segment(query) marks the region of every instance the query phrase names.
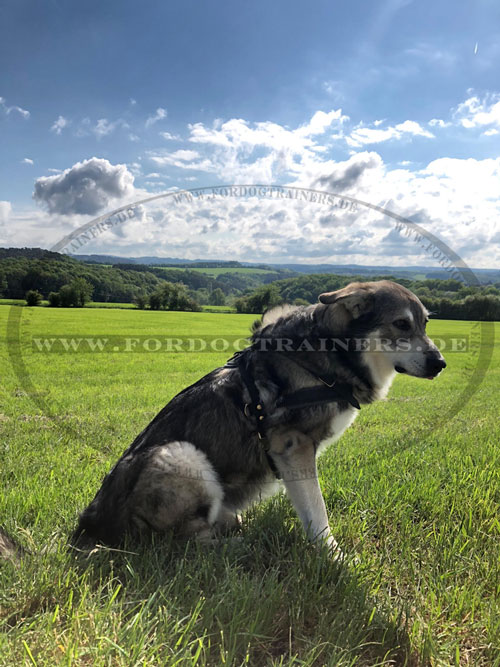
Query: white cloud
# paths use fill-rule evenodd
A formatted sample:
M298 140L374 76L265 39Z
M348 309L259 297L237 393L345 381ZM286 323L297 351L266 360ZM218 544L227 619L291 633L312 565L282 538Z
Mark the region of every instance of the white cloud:
M110 121L106 118L102 118L97 121L96 125L92 127L92 131L98 139L108 135L114 132L116 128L121 127L128 129L129 125L124 120L120 118L115 121Z
M196 123L188 126L190 133L188 141L197 145L202 152L198 161L187 164L178 158L172 158L172 153L157 152L152 156L157 164L171 165L180 168L188 168L217 174L220 178L234 182L270 182L273 177L283 174L298 174L302 172L305 165L316 161L319 154L325 152L327 146L332 140L331 127L342 128L348 117L342 114L342 109L315 112L307 123L291 129L270 121L250 123L243 119L234 118L227 121L216 120L210 128L202 123Z
M414 121L406 120L406 121L384 129L380 129L365 127L361 127L353 130L349 137L345 138L349 146L355 147L359 147L363 145L379 143L391 140L399 140L406 137L419 136L427 138L434 138L433 134Z
M174 135L166 131L164 132L160 132L159 135L166 140L178 140L181 138L177 135Z
M208 182L196 171L211 175L213 182L242 183L286 183L349 196L388 209L422 224L460 253L469 264L479 266L500 264L500 244L492 242L500 212L498 185L500 181L500 160L467 160L440 158L417 170L422 163L399 159L408 155L394 156L388 165L377 152L362 150L366 144L435 136L428 130L447 126L449 118L435 119L426 124L408 120L385 127L382 119L346 130L351 125L340 109L317 112L296 127L287 127L268 121L254 123L241 119L217 120L211 125L199 123L189 126L189 136L179 150L160 149L147 153L143 159L126 165L107 165L102 176L75 166L46 183L37 198L49 212L35 212L38 229L17 211L4 229L16 229L17 243L32 243L54 237L54 243L78 223L78 214L98 214L104 206L121 205L124 196L140 199L165 187L165 179L177 172L177 183L193 189L193 181ZM360 207L356 213L321 204L301 201L214 198L199 199L177 204L173 198L147 203L140 221L133 219L98 238L91 251L131 254L166 254L189 258L215 257L268 261L304 261L390 265L435 264L433 257L426 255L419 244L406 240L394 230L388 216ZM124 187L105 187L105 174L121 167L124 171ZM358 149L347 159L342 159L347 147L334 142L333 135ZM146 173L143 189L133 188L133 177ZM485 136L493 136L496 126L478 125ZM490 99L483 111L489 111L494 104ZM89 134L94 123L85 125Z
M53 125L50 127L51 131L58 135L60 135L61 134L63 129L67 127L70 123L70 121L63 116L61 114L56 121L54 121Z
M473 96L458 105L454 113L455 118L464 128L469 129L491 125L496 125L500 127L500 94L493 96L488 96L481 101L478 96Z
M323 134L331 125L335 120L342 123L350 119L347 115L342 115L342 109L336 109L338 110L333 110L327 113L323 111L316 111L308 123L296 129L295 132L298 136L309 137Z
M34 161L32 159L28 158L24 158L21 162L24 164L30 165L34 165Z
M215 167L209 159L200 159L200 152L193 150L181 149L170 153L159 155L151 155L150 159L158 166L172 166L183 169L192 169L209 172L215 172Z
M496 128L493 128L489 129L484 132L483 131L483 136L493 136L499 134L499 130L496 129Z
M16 105L11 106L7 106L5 98L0 97L0 107L6 115L10 115L12 113L16 113L22 116L23 118L28 119L30 116L30 112L27 110L20 107Z
M434 127L438 127L443 128L448 127L452 125L452 123L448 121L445 121L442 119L433 118L428 122L429 126Z
M12 211L12 206L10 202L8 201L0 201L0 225L4 225L9 219Z
M96 214L110 203L132 195L134 191L133 185L134 177L123 164L113 165L107 160L94 157L77 163L60 174L46 177L41 177L36 180L33 197L37 203L45 206L48 212L64 215L78 214L89 215Z
M164 108L158 107L154 115L148 117L145 124L145 127L148 128L159 121L164 120L167 116L167 112Z

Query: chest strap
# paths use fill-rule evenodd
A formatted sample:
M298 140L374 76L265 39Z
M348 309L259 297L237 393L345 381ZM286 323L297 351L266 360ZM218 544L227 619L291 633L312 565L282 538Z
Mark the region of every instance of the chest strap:
M257 433L262 443L268 463L275 476L279 479L280 475L272 458L269 453L266 435L268 414L258 391L251 368L251 357L250 353L251 347L237 353L227 362L226 367L238 367L243 382L250 396L250 403L244 404L244 413L246 417L254 419ZM324 384L318 386L305 388L279 397L272 408L272 410L280 408L291 409L298 409L342 401L346 402L359 410L361 406L353 394L350 384L335 382L330 383L320 377L317 378Z

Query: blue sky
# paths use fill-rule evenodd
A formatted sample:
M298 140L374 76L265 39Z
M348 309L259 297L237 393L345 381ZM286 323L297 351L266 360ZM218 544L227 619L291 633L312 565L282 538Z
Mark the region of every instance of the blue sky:
M0 26L0 244L50 246L77 226L118 206L163 190L238 182L292 183L310 187L343 185L346 194L387 206L426 225L476 266L500 265L499 200L500 62L500 5L494 0L460 3L449 0L397 0L338 2L261 2L243 3L210 1L84 2L6 0ZM191 210L189 230L179 231L188 214L181 209L172 217L145 209L138 229L131 225L88 246L87 252L207 256L226 252L242 259L305 260L309 258L360 263L382 263L389 250L384 244L388 231L368 229L366 219L338 224L325 237L324 211L289 210L275 240L264 247L252 241L254 228L269 232L269 216L277 214L275 204L246 205L226 202L215 211ZM431 263L416 252L402 249L397 263ZM244 215L252 221L250 231L243 223L231 242L231 221ZM348 242L360 226L357 254ZM205 228L204 244L196 244Z

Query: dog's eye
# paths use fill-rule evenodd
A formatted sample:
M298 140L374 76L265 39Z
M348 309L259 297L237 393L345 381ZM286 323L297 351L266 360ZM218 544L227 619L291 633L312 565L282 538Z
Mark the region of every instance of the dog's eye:
M408 320L400 319L393 322L393 326L403 331L409 331L411 327L411 326Z

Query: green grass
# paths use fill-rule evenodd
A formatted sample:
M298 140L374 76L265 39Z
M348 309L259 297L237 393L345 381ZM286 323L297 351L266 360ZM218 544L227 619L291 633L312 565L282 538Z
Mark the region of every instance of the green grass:
M227 305L218 305L220 306L212 305L203 305L202 308L203 312L222 313L234 313L237 311L234 309Z
M135 309L138 307L134 303L106 302L96 302L92 301L85 304L84 308L92 308L115 309Z
M0 563L0 665L364 665L500 665L500 552L499 347L477 394L451 419L446 416L468 381L470 354L449 354L447 370L434 383L398 375L387 400L364 408L354 426L320 458L320 472L333 532L348 554L358 554L358 563L339 567L306 543L299 523L285 496L277 496L246 513L241 542L204 547L195 543L173 544L168 537L125 553L104 551L83 568L68 557L63 546L80 510L89 502L106 472L139 431L175 393L227 359L228 353L43 354L31 352L31 335L246 335L254 315L154 312L130 310L23 308L21 312L21 351L33 386L13 371L5 344L0 351L0 468L1 472L0 521L33 552L17 569L11 563ZM471 333L472 323L431 321L430 335ZM1 307L1 340L5 342L8 307Z

